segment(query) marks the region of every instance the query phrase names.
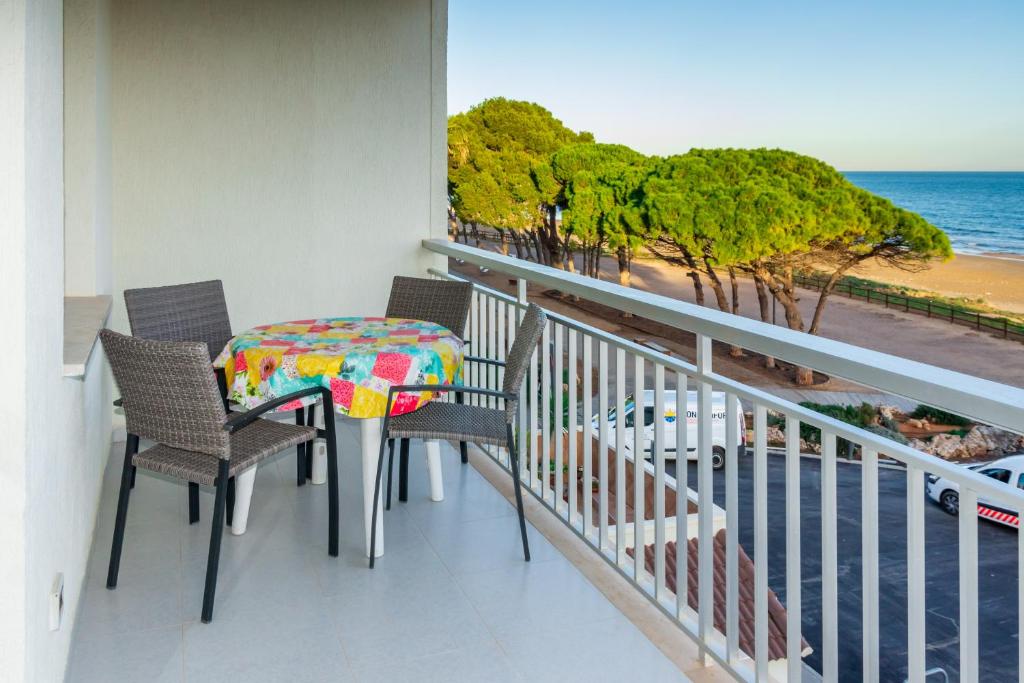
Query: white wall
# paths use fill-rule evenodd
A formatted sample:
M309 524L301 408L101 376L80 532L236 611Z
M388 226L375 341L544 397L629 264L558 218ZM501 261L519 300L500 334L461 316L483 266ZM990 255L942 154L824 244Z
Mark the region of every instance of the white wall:
M126 327L120 293L124 288L222 278L235 331L264 322L330 315L381 313L393 275L421 273L436 260L419 248L421 238L445 235L445 72L446 4L441 0L314 0L302 4L267 0L210 3L205 0L113 2L113 104L115 324Z
M4 436L0 444L0 558L0 668L15 681L22 678L24 670L25 577L24 558L25 450L26 420L24 363L27 359L27 335L23 325L14 324L5 336L4 353L0 355L0 374L6 378L4 391L0 392L0 431ZM25 248L28 230L26 218L27 190L26 145L26 83L27 55L26 6L23 2L0 2L0 161L0 241L0 284L4 288L0 300L0 319L17 323L26 320L26 273Z
M110 0L64 0L64 44L65 56L64 82L65 254L65 293L70 296L87 296L112 293L111 200L110 55Z
M0 4L0 181L0 214L3 231L0 264L3 280L0 314L6 322L0 373L6 385L0 395L0 431L3 435L0 473L0 676L3 680L60 681L63 675L74 617L87 560L110 437L110 393L102 358L96 353L84 379L63 378L64 217L63 54L62 3L58 0L9 0ZM65 621L60 631L49 631L47 594L57 571L65 574ZM111 276L96 267L97 278Z
M446 5L444 0L385 0L286 2L113 0L107 24L107 0L66 0L66 27L60 0L3 0L0 4L0 269L0 319L7 321L0 363L0 435L0 677L4 680L61 680L89 549L110 435L110 389L102 356L96 352L83 380L62 378L63 294L101 294L112 286L122 322L121 288L217 277L224 279L235 329L276 319L383 311L391 276L444 263L419 248L421 238L445 235L445 77ZM57 571L65 573L65 622L60 632L48 631L46 594Z

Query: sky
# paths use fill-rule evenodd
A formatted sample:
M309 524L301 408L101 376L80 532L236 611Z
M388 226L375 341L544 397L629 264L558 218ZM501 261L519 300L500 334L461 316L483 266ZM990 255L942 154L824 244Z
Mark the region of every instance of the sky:
M449 0L448 112L458 113L491 96L537 101L572 129L593 131L598 141L625 144L647 154L683 153L694 147L777 147L815 156L842 170L1024 170L1024 2L890 0L886 2L744 2L556 0Z

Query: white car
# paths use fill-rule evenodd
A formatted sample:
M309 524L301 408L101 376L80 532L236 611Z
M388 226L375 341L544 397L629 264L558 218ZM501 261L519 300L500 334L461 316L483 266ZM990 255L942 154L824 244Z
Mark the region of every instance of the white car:
M1024 489L1024 455L1013 455L992 462L968 465L967 468L1010 486ZM927 495L948 513L954 515L959 515L959 487L957 483L936 475L929 475L926 487ZM978 515L989 520L1015 528L1019 527L1018 512L979 498L978 503Z
M726 396L724 392L712 392L712 463L715 470L725 466L726 441ZM664 412L665 456L667 460L677 460L677 427L679 420L676 391L664 391ZM697 460L698 418L698 391L687 391L686 429L687 460ZM654 390L645 390L644 395L644 447L646 459L651 457L655 435L654 414ZM626 400L624 409L625 415L625 436L626 452L632 453L634 442L635 416L635 403L631 394ZM739 441L738 452L742 456L745 452L745 430L743 410L737 398L736 405L737 432ZM608 415L610 440L613 444L617 418L615 408L610 408ZM594 415L591 426L596 433L599 427L598 416Z

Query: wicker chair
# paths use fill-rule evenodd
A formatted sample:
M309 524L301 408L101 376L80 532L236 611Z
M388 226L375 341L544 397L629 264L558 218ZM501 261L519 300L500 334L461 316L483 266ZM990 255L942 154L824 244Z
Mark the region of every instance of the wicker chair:
M208 623L212 617L223 525L232 521L227 499L229 481L236 475L272 455L300 443L308 443L319 435L314 427L258 419L261 414L302 397L319 393L327 410L333 409L330 391L317 386L269 401L257 409L228 416L210 364L209 346L201 342L178 342L143 340L104 329L99 334L122 397L126 421L127 438L106 587L116 588L134 468L143 468L188 482L192 486L214 486L216 490L201 620ZM327 420L325 434L328 446L329 527L328 551L332 557L338 554L338 477L334 420ZM151 439L156 444L140 453L139 438Z
M390 387L382 431L382 438L376 476L371 534L370 568L374 567L377 507L379 501L384 460L384 441L389 438L412 439L436 439L502 446L508 449L512 477L514 481L518 516L525 560L530 561L530 555L523 508L518 454L513 432L519 398L518 392L547 322L546 315L540 307L532 303L525 313L506 361L487 361L493 364L505 366L502 391L471 387L458 387L460 391L503 399L503 409L435 401L411 413L390 417L390 408L395 395L400 392L446 391L455 389L455 385L404 385Z
M393 282L385 316L392 318L405 318L432 322L448 329L462 339L472 300L473 286L469 282L441 280L396 276ZM408 440L402 440L400 453L399 500L407 501L407 490L409 453ZM389 439L388 444L389 451L388 468L389 472L387 501L389 509L391 500L390 473L392 469L394 456L394 439ZM466 443L461 442L460 449L463 464L469 461ZM464 400L462 392L456 392L456 397L459 402ZM478 359L466 357L467 363Z
M207 343L211 362L233 337L222 283L219 279L201 282L124 290L124 297L132 335L140 338L163 341L190 341ZM302 486L311 475L312 461L312 450L304 443L297 445L297 485ZM199 521L198 486L189 486L189 506L190 524ZM217 367L214 371L226 409L228 389L223 369ZM311 407L308 414L301 408L295 411L297 425L312 425L313 412Z

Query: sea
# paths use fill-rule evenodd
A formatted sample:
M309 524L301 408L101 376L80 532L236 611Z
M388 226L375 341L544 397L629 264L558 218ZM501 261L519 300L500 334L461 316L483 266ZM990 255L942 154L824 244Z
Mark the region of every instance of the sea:
M845 176L855 185L889 199L899 206L918 213L948 234L954 249L957 253L1024 255L1024 172L844 172Z

